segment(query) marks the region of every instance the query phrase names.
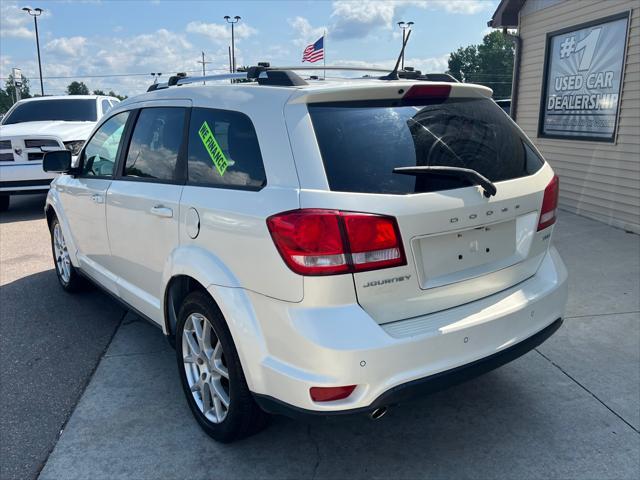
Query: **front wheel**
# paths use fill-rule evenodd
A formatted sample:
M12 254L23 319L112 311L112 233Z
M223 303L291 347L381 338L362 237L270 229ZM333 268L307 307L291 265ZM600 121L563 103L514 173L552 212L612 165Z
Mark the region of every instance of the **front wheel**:
M53 255L56 273L60 284L65 291L70 292L75 292L80 291L85 284L84 280L79 274L71 262L66 242L61 225L57 217L54 217L50 226L52 251Z
M9 209L10 201L10 196L8 195L0 195L0 212L3 212L8 210Z
M248 388L233 340L220 311L209 295L204 292L193 292L187 296L180 310L176 332L176 352L181 381L190 408L196 419L205 432L217 441L228 443L250 435L262 429L266 425L267 416L256 404Z

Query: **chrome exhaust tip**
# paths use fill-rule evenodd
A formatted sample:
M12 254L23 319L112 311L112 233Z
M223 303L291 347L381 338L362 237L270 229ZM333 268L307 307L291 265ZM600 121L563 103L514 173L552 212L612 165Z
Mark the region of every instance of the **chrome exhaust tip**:
M387 407L379 407L381 408L377 408L370 413L369 416L371 420L377 420L383 417L387 412Z

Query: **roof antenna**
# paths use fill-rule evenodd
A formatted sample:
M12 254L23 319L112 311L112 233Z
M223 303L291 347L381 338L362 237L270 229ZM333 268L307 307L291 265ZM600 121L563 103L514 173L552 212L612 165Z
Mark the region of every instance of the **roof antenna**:
M401 50L394 68L389 74L379 78L382 80L399 80L398 70L402 58L411 33L410 29L405 39Z

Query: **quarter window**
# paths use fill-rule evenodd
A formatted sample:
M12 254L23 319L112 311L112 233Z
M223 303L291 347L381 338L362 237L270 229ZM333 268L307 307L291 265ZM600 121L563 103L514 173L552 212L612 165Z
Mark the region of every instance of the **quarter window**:
M84 152L84 159L82 167L82 176L91 176L112 177L119 147L122 137L129 112L123 112L114 116L105 122L96 132L86 145Z
M249 117L239 112L200 108L194 108L191 115L188 152L188 179L191 184L254 190L258 190L266 184L266 177L258 141L254 127Z
M145 179L154 179L166 181L175 180L177 163L180 148L182 143L183 129L185 117L185 109L172 107L146 108L140 112L133 132L124 170L124 176Z
M110 110L111 106L110 102L106 99L101 101L102 109L102 113L103 115L107 113Z

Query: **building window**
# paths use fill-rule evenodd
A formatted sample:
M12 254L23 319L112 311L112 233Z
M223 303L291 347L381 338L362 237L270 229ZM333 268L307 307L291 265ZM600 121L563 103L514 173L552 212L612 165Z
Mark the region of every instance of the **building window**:
M629 13L620 14L547 34L545 64L538 136L543 137L614 142L617 124L626 51L626 44Z

